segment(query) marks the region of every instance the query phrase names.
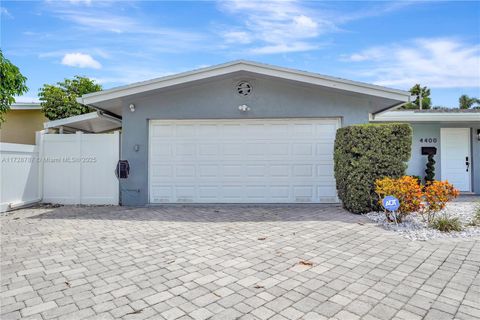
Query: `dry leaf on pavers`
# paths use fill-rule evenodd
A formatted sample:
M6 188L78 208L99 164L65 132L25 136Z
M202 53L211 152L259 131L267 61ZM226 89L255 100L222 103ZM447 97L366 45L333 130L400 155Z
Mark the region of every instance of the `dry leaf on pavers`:
M131 312L126 313L126 315L134 314L138 314L142 312L144 310L142 309L137 309L139 310L135 310Z
M171 264L175 262L175 260L170 260L165 263L170 264Z
M259 237L258 240L266 240L267 237Z
M356 222L360 225L364 225L364 223L362 222Z
M66 286L70 288L71 286L71 284L67 281L65 281Z
M300 265L309 266L313 266L313 263L309 261L305 260L301 260L298 264Z
M261 289L265 287L261 285L260 285L255 285L254 288L257 289Z
M213 292L211 293L218 297L222 297L222 296L215 292Z

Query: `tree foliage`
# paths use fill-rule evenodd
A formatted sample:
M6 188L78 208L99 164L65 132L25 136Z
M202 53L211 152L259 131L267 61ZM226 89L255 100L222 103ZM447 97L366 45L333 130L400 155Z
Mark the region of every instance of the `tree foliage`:
M39 98L41 102L42 111L48 119L53 120L66 118L72 116L84 114L93 111L88 107L77 102L76 98L88 93L96 92L102 90L102 87L93 80L86 77L76 76L72 79L66 79L62 82L59 82L55 85L45 84L39 91Z
M15 96L17 96L26 93L28 90L26 83L27 78L22 75L18 67L13 64L7 59L4 56L2 50L0 50L0 125L4 120L4 114L9 110L11 105L15 102Z
M459 108L462 109L468 109L473 108L471 107L478 108L480 105L480 99L475 97L469 97L468 95L464 94L459 97Z
M416 96L415 100L412 102L408 103L401 108L406 109L420 109L420 100L422 103L422 109L431 109L432 105L431 99L430 96L430 90L429 88L425 86L423 87L422 88L420 84L416 84L409 90L412 96ZM421 95L421 100L420 98Z

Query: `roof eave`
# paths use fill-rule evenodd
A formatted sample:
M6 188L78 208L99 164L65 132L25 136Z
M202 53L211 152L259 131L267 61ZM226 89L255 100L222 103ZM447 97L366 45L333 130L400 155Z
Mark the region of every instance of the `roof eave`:
M248 62L242 60L212 67L192 71L142 82L98 92L84 95L76 101L80 103L93 106L97 103L120 98L132 95L186 83L242 71L307 83L320 86L353 92L369 95L381 97L402 102L409 102L410 92L388 88L342 79L325 76L302 71L295 70L279 67Z
M397 111L392 113L387 112L381 115L377 115L370 120L373 122L411 122L415 123L430 122L480 122L480 113L447 113L447 112L435 114L433 113L416 113L412 111Z

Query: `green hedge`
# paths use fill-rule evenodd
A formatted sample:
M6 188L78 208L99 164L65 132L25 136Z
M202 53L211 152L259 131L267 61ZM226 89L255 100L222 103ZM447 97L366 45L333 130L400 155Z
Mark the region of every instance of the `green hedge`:
M405 175L406 167L410 156L412 140L412 128L407 124L391 123L393 124L376 124L354 125L337 130L334 150L334 169L338 194L343 203L344 208L355 213L363 213L380 210L377 197L374 191L375 180L386 176L396 178Z

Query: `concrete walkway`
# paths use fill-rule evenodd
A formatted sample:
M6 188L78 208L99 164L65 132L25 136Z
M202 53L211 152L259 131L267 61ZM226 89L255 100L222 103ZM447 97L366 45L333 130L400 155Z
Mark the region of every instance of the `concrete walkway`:
M338 207L314 205L294 206L271 206L180 206L145 208L101 207L69 207L24 209L1 219L1 319L190 319L407 319L480 319L480 239L450 239L422 242L412 242L379 228L361 216L348 213Z

